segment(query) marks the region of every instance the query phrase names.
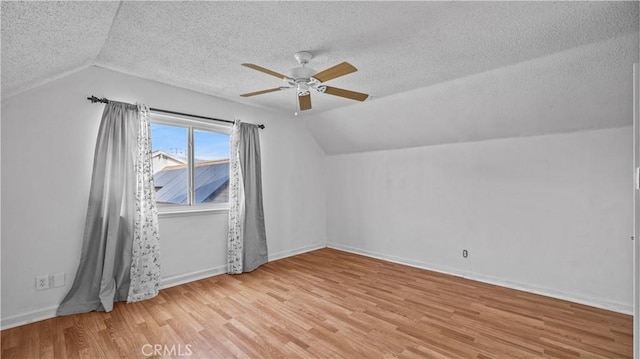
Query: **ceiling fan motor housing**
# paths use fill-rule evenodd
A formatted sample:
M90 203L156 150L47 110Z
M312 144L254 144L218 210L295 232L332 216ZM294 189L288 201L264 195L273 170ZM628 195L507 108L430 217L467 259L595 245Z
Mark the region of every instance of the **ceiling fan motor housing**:
M288 84L296 89L298 96L305 96L309 95L311 88L319 92L318 86L320 83L318 80L312 77L317 71L313 69L304 67L299 67L291 70L291 78L285 80Z
M291 76L294 80L298 80L301 79L308 80L313 75L317 73L317 71L311 68L301 67L296 67L298 68L293 68L291 71Z
M296 87L297 95L300 96L305 96L309 94L310 93L309 89L309 85L305 82L298 82Z

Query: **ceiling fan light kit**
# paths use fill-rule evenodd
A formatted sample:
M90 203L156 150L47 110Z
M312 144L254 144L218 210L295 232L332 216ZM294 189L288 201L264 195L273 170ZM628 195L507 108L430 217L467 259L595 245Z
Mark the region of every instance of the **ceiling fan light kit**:
M310 98L311 90L336 96L359 101L365 101L370 95L353 91L324 85L324 82L357 71L355 67L346 62L341 63L320 72L306 66L314 56L309 52L304 51L297 52L294 56L300 65L290 71L291 76L286 76L276 72L254 64L244 63L241 65L276 77L285 81L288 86L284 86L243 94L239 96L248 97L294 88L298 98L299 109L303 111L311 109L311 100Z

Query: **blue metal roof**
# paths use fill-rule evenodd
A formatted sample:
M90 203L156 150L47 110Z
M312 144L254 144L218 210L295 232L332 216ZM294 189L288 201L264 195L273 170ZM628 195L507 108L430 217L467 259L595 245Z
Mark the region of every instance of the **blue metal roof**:
M226 190L228 186L229 178L229 162L215 162L204 164L196 164L194 171L195 199L195 203L224 202L228 202L228 194ZM156 192L156 203L183 204L187 204L188 175L186 166L173 166L156 173L154 177Z

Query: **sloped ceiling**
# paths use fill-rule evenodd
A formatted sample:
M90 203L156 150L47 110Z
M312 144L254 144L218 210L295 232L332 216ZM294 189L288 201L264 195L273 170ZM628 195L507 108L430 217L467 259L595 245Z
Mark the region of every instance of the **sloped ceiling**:
M309 65L319 71L343 61L352 62L360 71L331 81L330 85L368 93L377 99L514 64L569 49L638 31L638 2L192 2L10 2L2 1L2 99L83 67L95 65L248 104L291 112L296 101L293 91L277 92L245 99L238 94L282 85L278 79L240 66L243 62L254 63L282 73L298 65L292 55L304 49L316 55ZM322 94L313 94L313 115L345 106L358 106L357 102Z
M362 103L358 106L349 106L305 116L304 120L318 142L327 154L338 154L428 146L495 139L543 135L609 128L631 126L633 103L632 64L638 61L638 34L631 34L582 46L515 64Z
M95 62L109 35L110 28L119 5L115 2L11 2L3 1L1 5L1 86L3 99L40 84L87 66Z

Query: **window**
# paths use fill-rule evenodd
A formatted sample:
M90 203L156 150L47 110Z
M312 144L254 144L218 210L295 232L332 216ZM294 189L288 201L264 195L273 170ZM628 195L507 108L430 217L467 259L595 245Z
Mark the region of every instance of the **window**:
M151 121L152 159L157 203L161 212L176 210L227 208L228 200L229 172L229 127L222 126L179 117L171 117L152 114Z

